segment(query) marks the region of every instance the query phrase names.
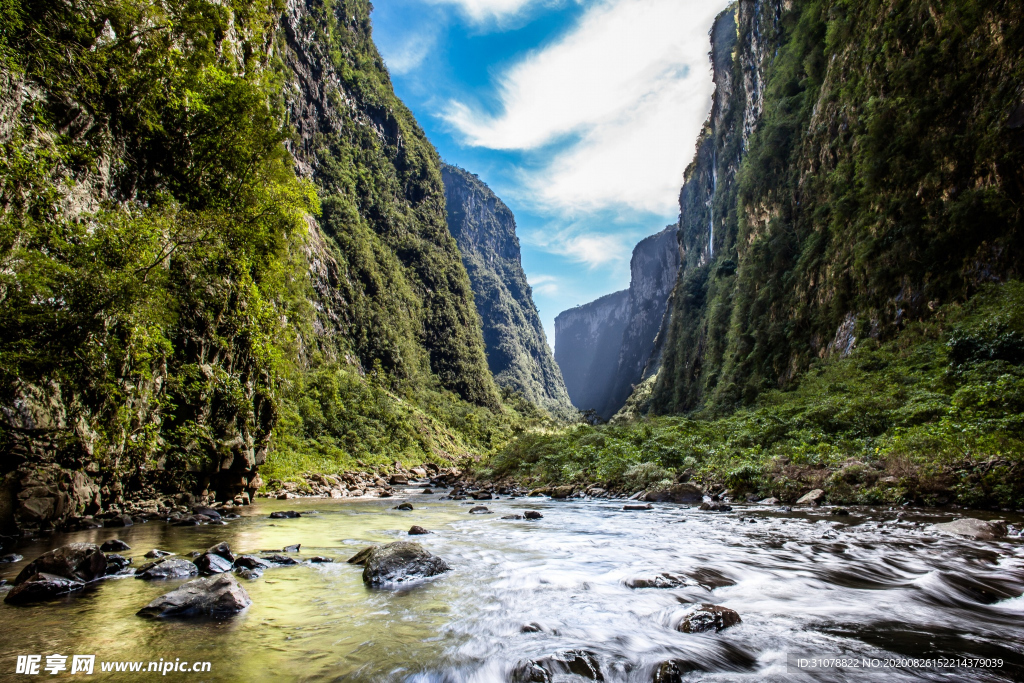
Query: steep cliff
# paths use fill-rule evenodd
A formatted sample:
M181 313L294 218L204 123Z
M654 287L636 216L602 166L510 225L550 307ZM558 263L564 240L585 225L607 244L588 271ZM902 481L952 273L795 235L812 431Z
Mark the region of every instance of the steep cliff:
M562 312L555 319L555 359L561 369L567 390L574 406L583 411L595 410L604 420L611 416L605 410L609 389L614 383L623 336L629 317L630 298L628 290L623 290Z
M553 358L522 266L514 216L507 206L475 175L444 163L442 170L446 198L448 227L458 246L473 289L475 306L481 320L489 367L497 384L522 394L526 399L555 416L568 419L575 412L563 382L561 373Z
M102 507L118 509L167 489L242 500L262 483L256 471L270 453L320 468L337 467L344 459L416 457L486 448L508 428L486 359L467 274L447 228L439 157L397 97L371 39L368 1L292 0L284 7L268 2L62 2L5 2L0 33L0 213L0 427L1 503L21 525L51 525Z
M701 406L727 410L753 401L763 390L790 386L816 359L847 354L864 339L889 340L912 321L929 319L942 305L967 300L982 284L1020 276L1024 187L1024 60L1024 31L1015 2L913 1L848 3L842 0L742 0L717 20L713 33L714 104L680 194L683 268L674 298L670 337L652 403L656 412L688 411Z

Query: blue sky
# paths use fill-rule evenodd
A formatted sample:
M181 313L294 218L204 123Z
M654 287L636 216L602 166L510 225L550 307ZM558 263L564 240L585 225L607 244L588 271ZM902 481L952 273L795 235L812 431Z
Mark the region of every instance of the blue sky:
M376 0L373 14L374 38L390 70L396 92L412 110L444 160L476 173L515 212L524 265L550 343L554 345L554 317L564 310L628 286L630 253L636 242L678 220L677 199L684 169L693 157L695 140L707 115L713 90L708 55L712 19L729 3L725 0Z

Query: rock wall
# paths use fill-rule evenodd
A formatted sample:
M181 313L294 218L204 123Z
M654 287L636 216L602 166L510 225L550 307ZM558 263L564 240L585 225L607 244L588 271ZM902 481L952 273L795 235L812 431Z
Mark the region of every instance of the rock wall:
M609 389L615 380L624 332L629 319L630 297L628 290L623 290L562 312L555 318L555 359L561 369L567 390L574 406L583 412L593 410L604 419L610 416L605 410Z
M449 231L456 240L473 288L475 306L481 320L489 367L498 385L521 393L526 399L557 417L568 419L574 412L561 372L552 355L523 269L514 216L511 211L477 176L457 167L445 164L441 167L445 188Z

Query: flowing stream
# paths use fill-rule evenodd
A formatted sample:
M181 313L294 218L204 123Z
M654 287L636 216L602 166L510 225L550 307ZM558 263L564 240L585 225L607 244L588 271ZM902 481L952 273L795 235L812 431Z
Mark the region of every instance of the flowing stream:
M684 659L693 670L683 680L866 680L851 670L794 674L787 670L787 656L924 657L968 656L1004 660L1001 667L969 670L889 669L883 680L1024 681L1024 546L1018 538L985 542L928 534L923 525L952 517L945 511L910 510L900 519L888 509L853 508L850 517L831 517L826 510L791 512L752 506L716 513L661 503L649 511L625 512L621 501L521 499L483 501L495 514L471 516L468 505L409 490L389 499L259 501L225 526L175 527L161 522L48 536L18 549L25 561L0 567L3 577L11 580L24 564L48 549L71 542L127 541L136 567L152 547L183 554L227 540L236 553L302 545L296 559L325 554L337 562L273 568L256 581L240 580L254 602L245 612L226 620L150 620L135 616L138 609L183 581L146 582L129 577L103 580L66 599L27 607L0 605L0 680L29 680L13 674L16 655L96 654L96 680L152 680L155 675L101 674L99 661L176 659L211 662L210 673L170 673L162 678L213 681L311 681L504 682L517 664L572 649L593 652L607 681L651 681L659 662ZM361 568L343 561L367 545L399 540L416 540L451 564L452 571L404 591L370 590L361 582ZM743 623L717 633L683 634L675 628L694 603L711 603L737 610ZM670 588L631 588L628 583L664 573L686 578L686 585ZM294 519L268 519L269 512L290 509L318 514ZM500 519L530 508L545 515L538 521ZM405 532L415 523L435 532L411 538ZM391 509L403 498L415 506L412 512ZM565 674L554 681L586 680ZM1019 525L1020 516L1001 515Z

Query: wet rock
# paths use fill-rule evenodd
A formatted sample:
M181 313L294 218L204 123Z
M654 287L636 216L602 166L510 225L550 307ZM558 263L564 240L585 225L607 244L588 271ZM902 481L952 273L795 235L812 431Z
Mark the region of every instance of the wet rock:
M419 580L449 571L451 569L444 560L430 553L417 543L407 542L396 542L371 548L365 560L363 575L363 580L367 585L375 586Z
M778 498L774 497L769 497L758 501L758 504L763 505L778 505L782 502Z
M146 580L156 580L182 578L197 575L200 571L194 563L187 560L174 558L165 558L142 566L136 571L135 578Z
M131 549L129 545L120 539L113 539L106 541L100 545L100 550L104 552L114 552L130 550Z
M295 559L285 555L277 554L263 556L261 559L265 560L273 564L286 566L289 565L295 565L299 563Z
M1007 524L1005 520L986 521L972 518L965 518L950 522L931 525L928 529L935 532L972 538L979 540L993 540L1005 536L1007 532Z
M193 509L193 515L199 515L204 516L213 521L221 521L221 513L214 509L207 507L197 507Z
M573 486L559 486L551 488L549 495L552 499L564 499L572 495L575 489Z
M202 523L202 519L192 516L188 517L185 517L178 520L173 523L172 526L177 526L181 527L188 526L197 526Z
M8 604L17 605L48 600L82 589L85 584L79 580L47 573L39 572L27 577L17 585L6 595L4 602Z
M412 511L413 507L410 503L406 502L392 508L393 509L403 511Z
M701 668L686 660L671 660L660 664L653 676L652 683L683 683L687 674L702 670Z
M470 498L471 497L475 500L491 500L493 495L489 492L483 491L478 491L470 494Z
M822 489L814 489L796 501L796 505L806 505L816 507L820 505L824 501L825 493Z
M528 497L534 497L546 495L550 493L552 487L539 487L529 491Z
M734 625L741 623L740 615L732 609L706 603L701 605L685 617L678 627L679 631L686 633L699 633L711 631L719 632Z
M272 519L276 519L297 518L301 517L301 513L294 511L276 511L272 513L268 516Z
M107 561L97 545L86 543L73 543L45 553L24 567L15 579L14 584L21 584L36 574L48 574L84 582L90 582L105 575Z
M13 563L21 561L23 558L23 556L15 553L11 553L0 557L0 563Z
M219 555L208 552L201 555L194 560L195 566L199 569L199 573L206 575L218 574L230 571L233 566L233 560L229 560Z
M194 560L204 554L198 551L191 551L186 555L189 557L193 559Z
M263 573L263 569L254 569L242 568L235 570L236 575L244 579L251 580L255 580L261 578Z
M272 566L271 562L252 555L244 555L237 557L234 561L234 565L236 568L247 569L255 569L262 570Z
M296 544L283 547L284 552L299 552L301 548L301 544Z
M515 670L512 677L516 683L548 683L563 675L573 675L596 681L605 681L596 657L593 653L583 650L569 650L532 661L522 665Z
M421 526L413 525L408 532L409 535L423 535L431 533L431 532Z
M235 559L235 557L231 551L228 542L221 542L207 549L206 553L219 556L227 560L228 562L233 563Z
M836 516L849 516L850 512L846 509L841 507L834 507L830 512L831 515Z
M423 494L429 495L434 493L433 489L428 488L424 488L421 492Z
M700 505L699 509L703 511L707 511L728 512L732 510L731 506L725 503L712 501L706 501Z
M135 525L133 519L128 515L119 515L104 521L104 527L127 527Z
M523 514L524 519L531 520L538 520L543 518L543 515L538 511L530 510L526 510Z
M223 574L215 577L199 579L187 582L178 588L152 601L138 612L139 616L156 618L206 616L220 617L233 615L251 605L251 600L246 592L230 574Z
M389 479L389 483L392 485L406 485L410 482L408 476L401 474L394 474Z
M678 483L665 487L661 487L652 489L646 492L642 499L651 502L679 503L690 504L696 504L701 502L703 498L703 493L699 487L691 483Z
M662 573L653 577L637 577L626 580L625 585L630 588L636 589L649 588L665 589L686 586L688 583L686 578L668 573Z
M504 515L499 519L506 520L520 520L524 519L523 515L515 514L510 515Z
M653 509L653 506L649 504L642 504L644 505L636 504L630 504L622 506L624 511L638 511L649 510Z
M485 506L475 506L468 510L469 514L490 514L489 509Z
M519 631L523 633L527 633L542 632L544 628L539 624L535 622L531 622L531 623L523 625Z
M173 555L174 553L157 549L153 549L145 553L144 557L152 559Z
M306 560L310 563L318 564L323 563L333 563L334 560L331 558L317 555L311 557Z
M373 549L378 546L371 546L362 550L347 560L347 563L359 565L363 565Z
M114 553L110 553L106 555L106 561L107 563L105 573L106 576L115 575L121 573L128 569L132 562L131 558L126 558L121 555Z

